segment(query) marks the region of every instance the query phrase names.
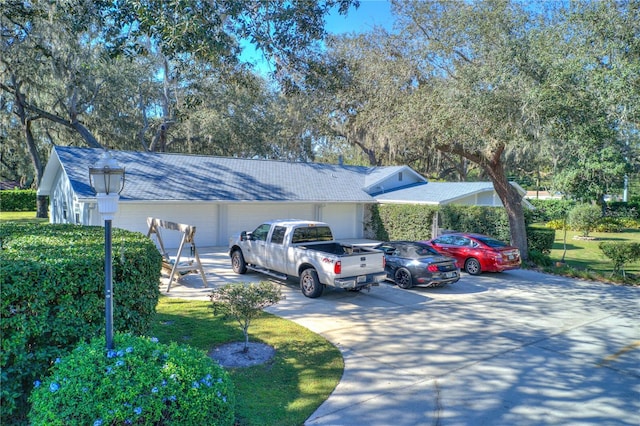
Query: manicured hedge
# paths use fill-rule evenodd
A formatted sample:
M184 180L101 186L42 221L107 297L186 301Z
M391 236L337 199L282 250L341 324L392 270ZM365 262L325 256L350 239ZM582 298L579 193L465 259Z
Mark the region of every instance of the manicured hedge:
M607 203L607 215L610 215L614 217L621 217L633 219L640 219L640 201L630 201L628 202L611 202Z
M544 228L528 227L527 232L528 250L535 250L547 255L549 255L553 246L555 239L555 229Z
M386 204L382 205L372 205L371 222L367 227L372 230L375 238L382 241L395 240L425 240L430 238L433 216L437 212L437 207L420 205L407 205Z
M487 234L506 241L510 240L509 222L503 208L470 206L454 206L450 205L439 208L434 206L416 205L397 205L385 204L372 206L371 223L368 227L374 231L374 238L380 240L426 240L431 238L433 217L437 211L439 215L439 227L443 229Z
M448 229L464 232L474 232L492 236L503 241L510 242L510 231L508 218L504 208L473 206L466 206L446 205L441 208L441 228Z
M439 215L439 227L443 229L466 232L474 232L489 235L506 242L510 242L510 229L507 215L503 208L491 207L448 205L440 208L432 206L416 205L373 205L371 209L371 218L367 228L372 232L371 237L380 240L427 240L431 238L433 218L437 211ZM529 249L537 250L546 254L550 252L555 238L555 231L551 229L528 228L527 235Z
M0 191L0 206L2 211L36 211L37 207L37 197L36 190L29 189L23 190L14 189L12 190L4 190Z
M100 227L83 227L71 225L0 223L0 286L2 290L1 313L2 350L0 355L1 379L1 424L22 424L28 411L27 398L33 387L34 380L43 377L56 358L67 354L81 341L87 341L104 333L104 229ZM153 242L141 234L114 228L113 238L114 330L141 335L148 333L159 297L159 282L161 270L161 257Z

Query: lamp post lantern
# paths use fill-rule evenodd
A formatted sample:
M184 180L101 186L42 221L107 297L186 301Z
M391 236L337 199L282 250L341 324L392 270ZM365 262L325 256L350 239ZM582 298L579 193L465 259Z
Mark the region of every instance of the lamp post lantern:
M111 155L106 149L94 166L89 168L90 185L95 191L98 204L98 210L104 222L105 234L105 311L106 329L105 333L107 349L114 349L113 338L113 293L112 270L112 221L118 209L119 195L124 187L124 179L125 171Z

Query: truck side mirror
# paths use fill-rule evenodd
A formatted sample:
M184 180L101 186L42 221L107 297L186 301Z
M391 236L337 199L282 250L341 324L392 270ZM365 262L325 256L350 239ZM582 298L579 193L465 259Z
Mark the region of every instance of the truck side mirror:
M242 231L240 235L240 239L241 241L250 240L251 234L251 232L243 231Z

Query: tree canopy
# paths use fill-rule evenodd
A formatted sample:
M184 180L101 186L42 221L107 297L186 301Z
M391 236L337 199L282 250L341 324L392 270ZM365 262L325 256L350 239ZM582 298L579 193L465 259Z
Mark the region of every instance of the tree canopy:
M474 2L392 1L395 24L393 31L378 29L365 33L330 38L323 62L307 80L314 92L324 94L318 100L334 131L366 154L371 164L408 164L428 175L467 178L471 172L477 177L491 180L506 209L510 220L512 241L526 255L526 232L520 194L510 183L511 177L551 175L567 196L596 201L613 188L618 188L637 151L638 69L638 5L627 2L596 2L542 3L531 6L518 1L491 0ZM627 144L631 134L635 148Z
M31 168L37 184L50 146L56 144L270 158L306 161L319 157L372 164L407 164L431 178L452 180L491 179L509 215L513 241L526 254L526 238L521 198L509 181L547 178L568 197L597 202L620 186L625 176L638 171L640 82L640 5L633 1L587 1L530 3L513 0L490 0L467 2L392 0L394 30L375 28L364 33L328 36L323 19L332 9L345 14L358 0L329 0L277 2L239 2L232 0L185 2L149 0L47 2L10 0L3 4L1 19L0 100L2 179L13 178ZM253 43L274 65L273 80L266 80L240 60L243 43Z

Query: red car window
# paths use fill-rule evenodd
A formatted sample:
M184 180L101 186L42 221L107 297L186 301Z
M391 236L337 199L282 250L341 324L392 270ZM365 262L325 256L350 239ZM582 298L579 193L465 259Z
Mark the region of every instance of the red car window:
M503 242L493 238L487 237L482 237L477 239L481 241L481 242L493 248L505 247L508 245L507 244Z

